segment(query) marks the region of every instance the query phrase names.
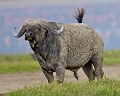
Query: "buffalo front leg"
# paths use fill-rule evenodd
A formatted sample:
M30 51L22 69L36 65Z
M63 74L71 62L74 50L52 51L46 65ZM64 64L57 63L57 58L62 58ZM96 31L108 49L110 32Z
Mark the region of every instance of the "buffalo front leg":
M56 67L56 73L57 81L58 83L62 83L64 81L65 69L63 65L62 64L58 64Z
M47 65L44 59L37 53L35 53L37 59L41 67L44 74L48 80L48 83L50 83L54 80L53 73L53 72L47 70Z
M47 71L49 70L43 69L42 70L48 81L48 83L52 83L50 82L54 81L53 72L49 71L51 72Z

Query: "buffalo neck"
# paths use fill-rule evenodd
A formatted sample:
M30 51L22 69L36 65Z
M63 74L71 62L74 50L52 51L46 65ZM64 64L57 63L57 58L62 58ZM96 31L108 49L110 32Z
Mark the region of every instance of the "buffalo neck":
M46 38L42 38L44 39L40 40L40 42L36 43L34 47L35 48L32 48L35 53L39 53L39 54L45 61L58 60L60 56L61 47L60 42L57 35L56 35L52 33Z

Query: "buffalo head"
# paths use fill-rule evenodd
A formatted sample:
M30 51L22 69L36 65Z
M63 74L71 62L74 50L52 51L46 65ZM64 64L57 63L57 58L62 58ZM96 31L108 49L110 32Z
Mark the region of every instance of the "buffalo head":
M60 34L63 30L64 27L62 23L62 27L58 30L54 29L51 25L52 24L42 19L36 19L30 20L32 19L28 20L27 20L22 27L19 33L17 33L15 32L16 26L13 31L13 35L17 38L18 38L24 35L25 33L25 40L31 41L32 42L36 40L37 40L38 36L41 37L39 36L44 36L42 34L46 35L46 32L51 32L55 34Z

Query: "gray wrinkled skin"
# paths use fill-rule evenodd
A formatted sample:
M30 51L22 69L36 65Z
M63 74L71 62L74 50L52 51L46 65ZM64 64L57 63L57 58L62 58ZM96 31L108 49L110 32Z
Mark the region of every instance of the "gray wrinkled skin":
M104 73L103 72L102 68L103 56L103 50L104 46L102 38L99 34L99 33L94 30L94 29L87 25L82 23L64 24L64 29L62 33L57 35L51 32L50 30L43 28L42 27L41 21L38 19L29 20L23 25L27 26L27 30L28 30L26 33L30 30L34 31L35 35L35 40L31 41L29 41L31 47L34 52L41 67L44 74L48 80L49 84L50 83L54 80L53 73L54 72L56 72L57 80L60 83L64 81L65 69L68 69L74 72L74 76L78 79L77 71L82 67L82 68L84 72L87 76L89 80L94 80L96 76L97 80L98 79L102 78ZM61 24L60 24L53 22L49 22L53 28L58 29L61 27Z

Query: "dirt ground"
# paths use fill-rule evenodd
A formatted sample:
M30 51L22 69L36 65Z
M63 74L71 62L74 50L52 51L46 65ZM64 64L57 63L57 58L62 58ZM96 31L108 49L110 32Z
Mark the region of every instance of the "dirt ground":
M22 88L26 86L34 86L32 85L36 86L38 84L43 83L47 83L47 79L45 77L42 72L27 72L25 73L9 74L0 74L0 95L5 93L8 92ZM113 66L103 66L103 71L104 69L105 74L104 76L108 77L112 77L119 78L120 80L120 65L115 65ZM74 73L68 70L66 70L65 75L65 81L68 82L74 81L75 82L79 82L74 78L73 74ZM81 68L78 72L79 76L79 81L81 82L86 80L86 81L88 80L86 76L83 72Z

